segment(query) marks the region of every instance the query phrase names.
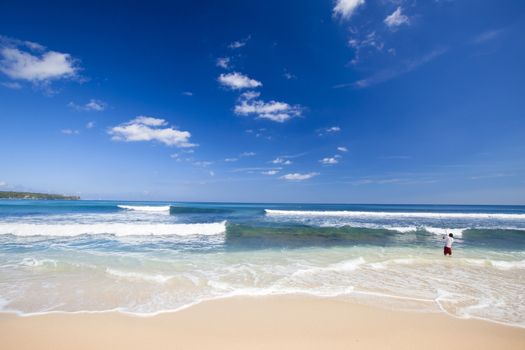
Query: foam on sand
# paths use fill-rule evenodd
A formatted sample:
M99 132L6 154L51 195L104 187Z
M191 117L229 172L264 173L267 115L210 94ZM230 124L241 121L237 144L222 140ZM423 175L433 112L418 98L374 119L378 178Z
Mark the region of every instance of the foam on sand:
M18 236L76 236L84 234L112 234L121 236L170 235L183 236L198 235L213 235L224 234L226 231L226 221L212 223L180 224L138 224L116 223L90 224L32 224L0 223L0 234L12 234Z
M149 274L134 272L128 272L110 268L106 268L106 273L115 277L120 278L132 280L143 280L149 282L153 282L163 284L169 281L173 277L160 274Z

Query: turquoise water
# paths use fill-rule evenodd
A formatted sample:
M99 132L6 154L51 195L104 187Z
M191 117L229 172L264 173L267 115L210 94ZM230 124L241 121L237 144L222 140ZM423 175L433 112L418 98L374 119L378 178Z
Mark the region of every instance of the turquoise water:
M522 292L525 286L525 206L353 205L206 203L95 201L22 201L0 201L0 310L28 314L58 311L72 312L116 310L140 314L150 314L179 309L205 300L240 295L305 294L336 298L391 308L446 313L460 317L473 317L525 327L525 301ZM442 256L442 235L453 232L455 239L452 259Z

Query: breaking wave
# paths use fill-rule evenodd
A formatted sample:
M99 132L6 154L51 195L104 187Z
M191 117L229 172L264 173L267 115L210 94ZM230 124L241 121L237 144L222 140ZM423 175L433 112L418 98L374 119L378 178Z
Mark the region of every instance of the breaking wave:
M128 210L133 211L149 212L154 213L169 213L170 209L170 205L164 206L146 206L126 205L118 205L119 208Z
M421 218L442 219L446 218L461 219L488 219L525 220L525 214L495 213L455 213L445 212L441 213L435 212L396 212L352 211L312 211L290 210L282 210L264 209L267 216L286 216L295 217L299 216L314 217L344 217L367 218Z
M174 235L179 236L202 235L213 235L224 234L226 231L226 221L211 223L179 224L141 224L119 223L87 224L32 224L0 223L0 234L10 234L18 236L76 236L86 234L96 235L97 234L112 234L118 236L136 236L159 235Z

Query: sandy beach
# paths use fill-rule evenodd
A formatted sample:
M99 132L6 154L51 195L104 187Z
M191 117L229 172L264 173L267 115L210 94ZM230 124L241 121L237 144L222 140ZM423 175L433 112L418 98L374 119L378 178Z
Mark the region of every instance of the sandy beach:
M293 296L223 299L202 303L181 311L148 317L140 317L116 313L82 314L52 314L24 317L7 314L0 315L0 337L3 350L46 349L266 349L408 349L523 349L525 345L525 329L497 324L480 320L464 320L441 314L393 311L328 299Z

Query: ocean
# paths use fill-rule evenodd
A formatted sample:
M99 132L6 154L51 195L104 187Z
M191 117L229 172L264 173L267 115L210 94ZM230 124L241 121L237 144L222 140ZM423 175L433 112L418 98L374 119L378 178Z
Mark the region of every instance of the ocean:
M0 311L28 315L53 312L95 312L116 311L144 315L179 310L206 300L236 296L255 296L299 294L333 298L394 309L422 312L441 312L461 318L478 318L525 328L525 206L389 205L265 204L98 201L54 201L0 200ZM454 233L453 257L443 257L443 235Z

